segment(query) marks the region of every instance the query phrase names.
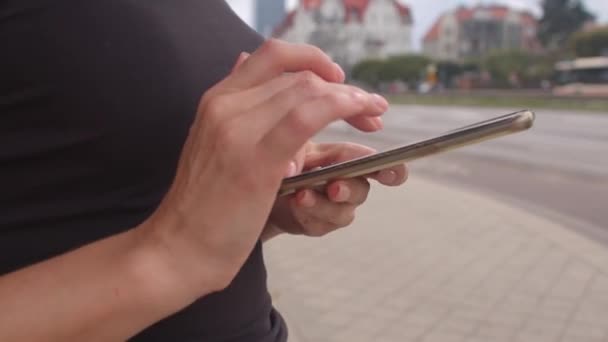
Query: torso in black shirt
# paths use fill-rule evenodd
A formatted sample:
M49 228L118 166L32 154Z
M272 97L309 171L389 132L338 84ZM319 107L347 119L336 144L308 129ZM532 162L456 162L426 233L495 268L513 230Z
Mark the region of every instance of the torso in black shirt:
M156 207L172 182L180 151L202 94L226 75L241 51L253 51L262 39L240 21L222 0L9 0L0 2L0 273L4 274L135 226L147 218ZM284 323L272 307L266 286L266 276L261 247L259 243L239 274L227 290L203 298L181 312L158 323L135 337L135 341L185 341L276 342L286 340Z

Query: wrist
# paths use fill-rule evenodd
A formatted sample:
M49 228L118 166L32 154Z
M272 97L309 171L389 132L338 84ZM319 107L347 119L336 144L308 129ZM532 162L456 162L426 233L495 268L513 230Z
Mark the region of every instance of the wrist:
M171 239L158 233L158 230L152 228L150 223L145 223L131 231L134 246L128 255L127 268L131 280L140 285L139 288L151 298L162 298L165 304L176 311L209 294L220 290L226 286L213 267L203 259L196 259L197 256L189 255L190 248L184 248L178 239Z

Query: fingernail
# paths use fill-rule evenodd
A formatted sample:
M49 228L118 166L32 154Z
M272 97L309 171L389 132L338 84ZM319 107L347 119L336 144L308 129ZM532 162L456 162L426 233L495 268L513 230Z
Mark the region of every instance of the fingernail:
M296 175L297 171L297 165L293 160L289 165L286 172L286 177L292 177Z
M336 69L338 78L339 78L340 82L343 82L345 79L345 73L341 66L335 62L333 63Z
M380 171L379 178L380 182L384 184L390 184L394 183L397 179L397 175L395 171L390 170Z
M374 104L383 112L387 110L389 105L387 101L381 96L377 94L373 94L372 96Z
M370 119L372 123L375 127L376 130L380 130L383 129L384 125L383 124L383 120L379 117L372 117Z
M344 185L339 185L338 188L337 199L339 202L343 202L347 201L350 197L351 193L350 189L346 186Z

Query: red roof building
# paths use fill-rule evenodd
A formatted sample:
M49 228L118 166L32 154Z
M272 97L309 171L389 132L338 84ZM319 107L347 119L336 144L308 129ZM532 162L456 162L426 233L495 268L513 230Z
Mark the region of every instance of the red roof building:
M332 54L334 58L339 59L341 54L345 64L349 65L364 58L381 58L391 55L408 53L412 50L411 37L412 15L410 8L397 0L300 0L299 4L295 9L288 13L282 22L276 27L273 36L293 42L314 44L325 50L336 50Z
M496 5L480 6L473 7L461 7L441 15L423 37L423 49L426 54L436 59L447 60L459 60L469 57L478 57L486 54L493 50L510 49L522 49L537 51L542 48L536 37L537 27L537 20L530 12L520 11L504 6Z
M276 28L273 36L278 37L282 36L293 24L294 17L298 11L319 11L324 2L323 0L300 0L299 6L295 9L290 11L282 22ZM354 22L363 22L369 5L372 0L338 0L342 2L344 16L343 17L345 23ZM410 8L396 0L390 0L395 8L395 9L403 22L412 23L412 14Z

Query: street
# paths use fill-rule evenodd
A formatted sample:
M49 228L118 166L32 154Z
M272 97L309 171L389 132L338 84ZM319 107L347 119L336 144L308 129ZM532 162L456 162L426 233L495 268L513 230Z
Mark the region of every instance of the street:
M572 112L549 110L538 110L535 126L529 131L419 160L410 164L410 177L422 177L453 186L482 192L556 221L593 239L608 244L608 116L600 113ZM316 138L321 141L348 141L360 143L382 150L402 144L432 137L437 134L482 120L515 111L522 108L503 109L418 106L393 106L384 117L385 128L382 132L369 134L360 133L343 123L335 123Z

